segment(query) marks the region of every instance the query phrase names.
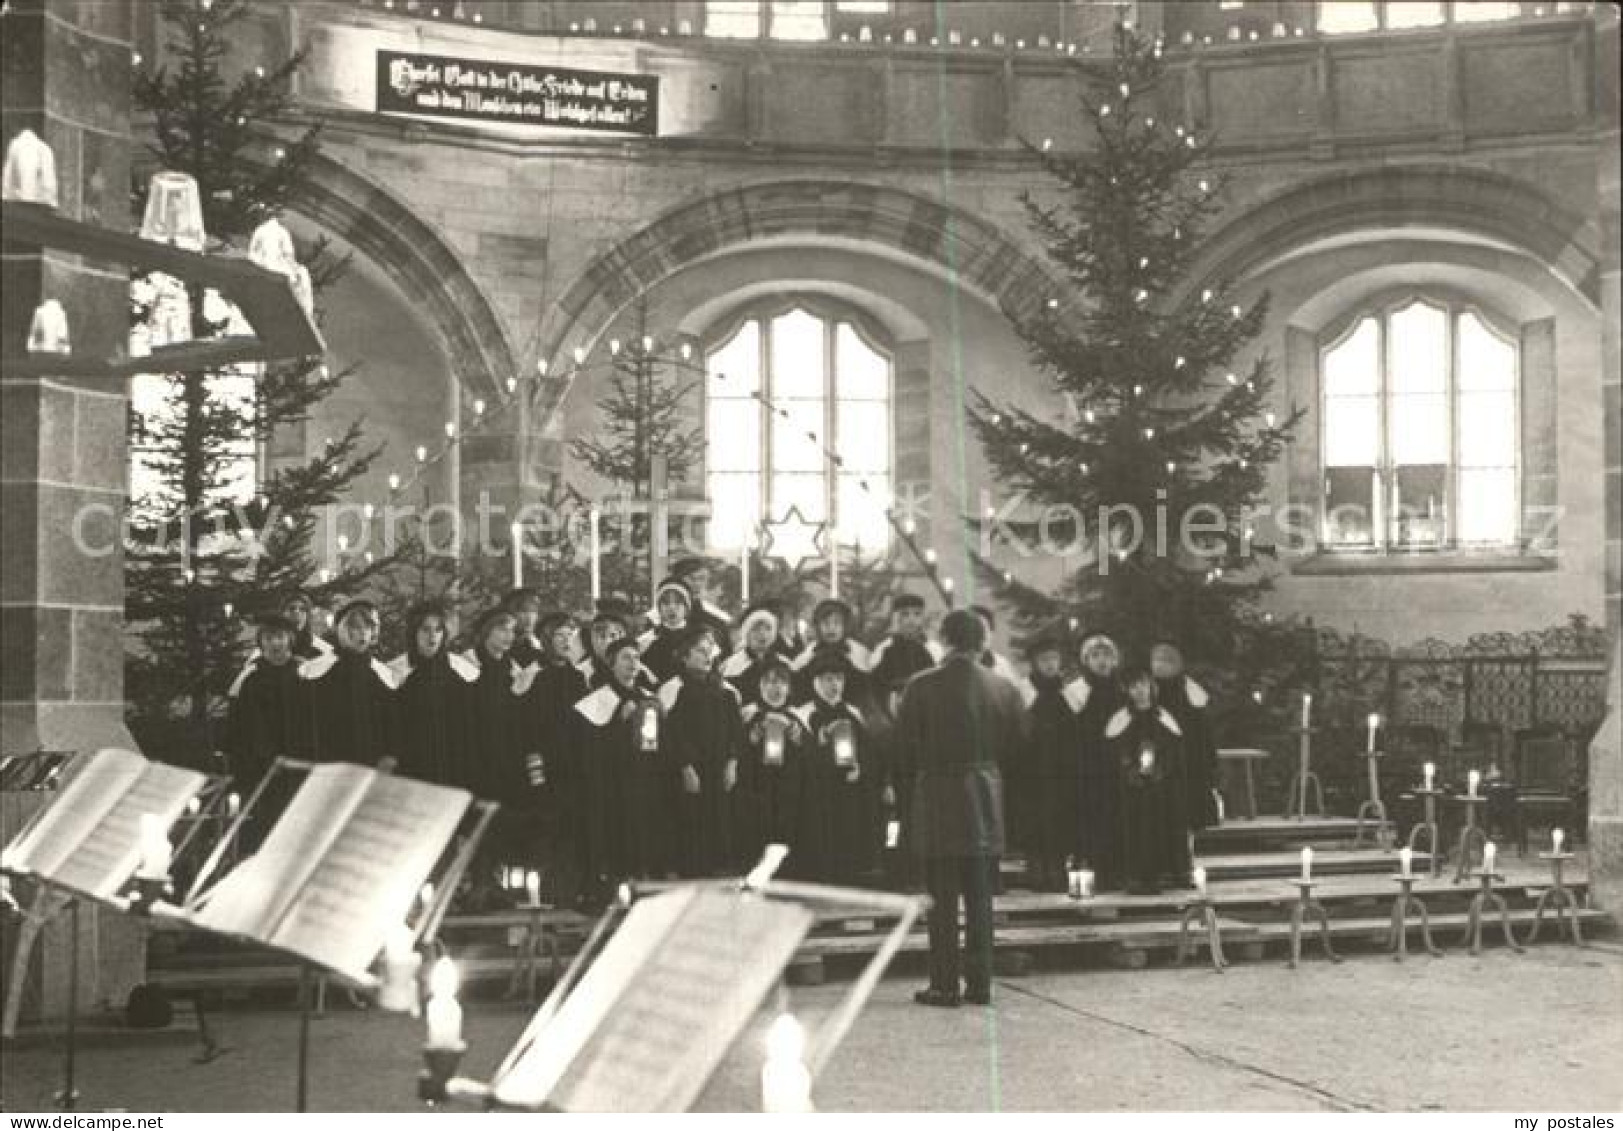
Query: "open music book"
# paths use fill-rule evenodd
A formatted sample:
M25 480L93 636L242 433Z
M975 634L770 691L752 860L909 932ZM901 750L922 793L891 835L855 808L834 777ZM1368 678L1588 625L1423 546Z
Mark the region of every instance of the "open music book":
M404 923L422 887L474 799L468 792L397 777L364 766L340 763L315 766L257 852L188 903L184 917L198 927L251 939L288 951L366 986L374 981L367 971L391 929Z
M720 887L679 887L638 901L603 951L554 1014L542 1009L492 1081L495 1100L510 1107L586 1112L678 1112L687 1110L769 993L813 923L815 914L805 906Z
M20 874L31 874L51 884L102 901L112 900L135 872L141 857L141 817L151 814L168 828L208 783L206 774L149 761L137 752L108 747L88 756L34 821L0 855L0 869Z

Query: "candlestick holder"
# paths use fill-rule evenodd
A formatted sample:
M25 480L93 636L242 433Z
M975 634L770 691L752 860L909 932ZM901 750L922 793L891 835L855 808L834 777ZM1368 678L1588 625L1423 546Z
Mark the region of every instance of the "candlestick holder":
M1455 796L1454 800L1464 806L1465 820L1456 847L1457 863L1454 882L1459 883L1472 872L1472 859L1473 847L1479 856L1485 851L1487 840L1485 831L1477 821L1478 808L1486 803L1486 797L1467 793Z
M1539 858L1549 862L1552 870L1552 885L1541 894L1535 906L1535 916L1526 941L1529 946L1536 941L1546 908L1553 905L1558 935L1563 922L1570 927L1573 945L1584 946L1579 923L1579 906L1575 897L1564 883L1564 867L1566 861L1573 859L1573 854L1566 852L1547 852L1539 854Z
M1378 750L1367 750L1364 755L1367 767L1368 796L1357 809L1354 847L1360 846L1364 842L1366 816L1372 824L1371 842L1378 847L1386 847L1384 843L1388 826L1388 813L1380 794L1378 770L1378 762L1385 754Z
M418 1098L431 1106L443 1104L450 1098L452 1081L467 1050L466 1042L462 1042L452 1047L441 1047L425 1046L423 1050L424 1069L418 1075Z
M1322 784L1312 768L1312 736L1318 728L1310 727L1296 727L1293 732L1299 736L1299 767L1287 786L1287 803L1286 816L1305 821L1310 816L1325 817ZM1310 793L1313 799L1311 810L1309 801Z
M1315 915L1320 927L1321 940L1326 957L1333 963L1340 963L1343 959L1334 952L1328 914L1322 903L1313 897L1314 881L1310 879L1298 879L1294 881L1298 889L1298 897L1291 911L1291 952L1288 965L1292 970L1298 967L1301 954L1303 921L1308 914Z
M1203 892L1198 894L1182 909L1175 963L1181 965L1193 948L1189 938L1189 930L1192 923L1198 921L1205 930L1210 960L1214 969L1221 973L1229 965L1223 953L1219 923L1209 895Z
M1392 911L1389 944L1395 961L1401 961L1407 956L1407 930L1409 908L1414 908L1419 914L1423 944L1427 952L1434 957L1442 957L1442 952L1433 941L1429 925L1429 916L1426 906L1412 891L1413 885L1419 877L1411 875L1398 874L1391 878L1400 885L1400 892L1395 898Z
M1417 851L1417 841L1424 833L1429 861L1428 873L1433 879L1439 875L1441 866L1440 835L1436 809L1437 798L1444 792L1433 787L1420 787L1410 791L1423 800L1424 820L1411 827L1406 843L1411 852Z
M128 910L133 916L150 917L153 908L160 899L172 891L169 876L147 877L137 875L132 879L128 892Z
M1503 875L1490 871L1479 872L1480 888L1470 902L1465 939L1472 955L1480 954L1483 925L1483 912L1490 907L1498 910L1507 945L1520 954L1525 949L1515 939L1510 922L1507 904L1503 898L1494 888L1495 882L1503 880Z

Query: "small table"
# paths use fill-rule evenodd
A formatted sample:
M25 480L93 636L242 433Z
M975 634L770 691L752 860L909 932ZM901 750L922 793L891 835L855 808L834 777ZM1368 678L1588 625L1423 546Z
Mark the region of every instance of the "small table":
M1298 897L1292 908L1291 919L1291 953L1288 966L1294 970L1300 961L1302 928L1305 915L1311 913L1317 918L1321 929L1321 938L1326 957L1333 963L1340 963L1343 959L1334 952L1328 915L1322 904L1311 895L1316 881L1297 879Z
M1439 826L1437 821L1436 800L1444 792L1436 788L1417 787L1411 790L1414 795L1422 798L1424 807L1424 820L1411 827L1406 843L1411 852L1418 851L1417 842L1423 832L1426 839L1426 850L1429 856L1429 874L1434 878L1440 874L1441 859Z
M1458 860L1454 882L1459 883L1471 872L1473 845L1479 856L1484 852L1487 842L1486 833L1477 820L1478 807L1486 804L1487 799L1483 794L1457 794L1453 799L1465 807L1465 823L1462 828L1456 850Z
M1574 945L1583 946L1579 923L1579 908L1573 893L1564 886L1564 863L1573 858L1573 853L1544 852L1539 854L1539 858L1550 862L1552 870L1552 885L1541 894L1535 906L1535 918L1530 927L1527 940L1529 945L1536 941L1545 908L1553 903L1557 931L1564 922L1569 926Z
M1246 819L1256 819L1258 810L1252 764L1269 758L1269 751L1252 748L1219 748L1217 752L1218 761L1228 763L1239 763L1243 768L1245 791L1246 810L1242 816Z
M1313 727L1297 727L1292 730L1299 738L1299 765L1287 788L1287 801L1285 814L1300 821L1312 816L1324 817L1326 813L1323 798L1322 784L1311 766L1312 754L1312 736L1318 729ZM1310 794L1314 800L1310 810Z

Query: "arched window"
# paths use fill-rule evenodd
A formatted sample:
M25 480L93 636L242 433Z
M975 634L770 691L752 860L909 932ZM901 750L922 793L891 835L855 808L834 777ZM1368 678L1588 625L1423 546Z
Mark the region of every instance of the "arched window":
M781 521L793 507L809 522L827 523L840 543L879 551L890 544L886 513L892 475L892 359L852 313L797 301L793 306L757 310L725 326L707 353L706 409L707 487L712 506L710 540L717 549L738 548L762 521Z
M1519 353L1516 342L1468 305L1407 297L1396 303L1362 313L1321 350L1323 497L1322 540L1329 549L1413 550L1512 545L1519 537Z

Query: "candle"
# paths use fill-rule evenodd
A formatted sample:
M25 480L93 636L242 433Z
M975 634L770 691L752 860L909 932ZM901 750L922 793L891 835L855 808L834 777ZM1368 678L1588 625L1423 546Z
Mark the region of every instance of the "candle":
M198 798L194 796L186 804L186 812L188 816L195 816L200 811L201 803Z
M763 761L765 765L778 766L783 765L785 742L785 723L781 718L769 717L765 723L765 733L763 749Z
M752 549L750 536L746 533L741 550L740 575L740 601L742 606L747 606L750 599L750 573Z
M645 752L652 752L658 750L659 734L659 713L656 705L651 701L643 705L639 729L641 750Z
M849 768L855 764L856 758L854 739L849 723L842 721L834 724L833 748L836 765L843 768Z
M899 820L893 818L887 821L886 830L885 847L890 850L899 847L900 825Z
M1368 717L1368 733L1367 752L1372 755L1376 749L1376 736L1378 728L1380 724L1380 716L1376 713L1371 713Z
M774 1021L767 1034L767 1055L761 1072L762 1112L775 1114L806 1113L811 1111L811 1076L804 1062L805 1037L803 1028L791 1014L783 1013Z
M417 1008L416 978L421 962L421 955L416 952L414 932L403 923L390 930L384 946L383 975L379 990L378 1004L380 1008L397 1012L415 1012Z
M172 849L168 836L168 829L157 815L148 813L141 815L139 841L141 857L137 875L142 879L155 880L168 880Z
M1494 875L1497 851L1496 845L1490 841L1485 844L1483 852L1483 874Z
M1310 847L1304 847L1301 851L1301 879L1305 881L1311 880L1312 876L1312 871L1313 849Z
M1406 846L1399 850L1400 868L1401 876L1408 877L1412 875L1412 870L1413 850Z
M528 902L533 905L539 904L540 884L540 876L538 871L530 870L525 873L524 886Z
M1207 875L1206 870L1202 867L1197 866L1193 870L1193 876L1194 888L1198 895L1205 896L1207 893Z
M590 592L594 603L601 598L601 552L600 513L596 506L589 508L590 572Z
M1468 772L1468 796L1472 797L1476 797L1481 778L1480 772L1474 769Z
M1563 852L1564 832L1561 828L1552 829L1552 853L1558 855Z
M1424 781L1424 789L1429 791L1433 789L1434 785L1435 771L1435 763L1428 762L1423 765Z
M510 526L511 563L512 577L510 586L514 589L522 588L523 578L522 551L522 537L523 529L521 524L514 522Z
M427 1032L426 1046L430 1049L459 1049L462 1045L462 1027L463 1011L456 997L459 979L456 967L449 957L443 956L435 962L430 975L430 994L426 1010Z
M1139 758L1139 765L1141 774L1148 775L1153 771L1155 759L1154 750L1147 746L1140 749Z
M231 792L227 798L227 816L234 818L239 814L241 806L241 799L239 793Z
M1310 726L1312 697L1310 693L1304 693L1302 697L1301 722L1301 727L1307 730Z

